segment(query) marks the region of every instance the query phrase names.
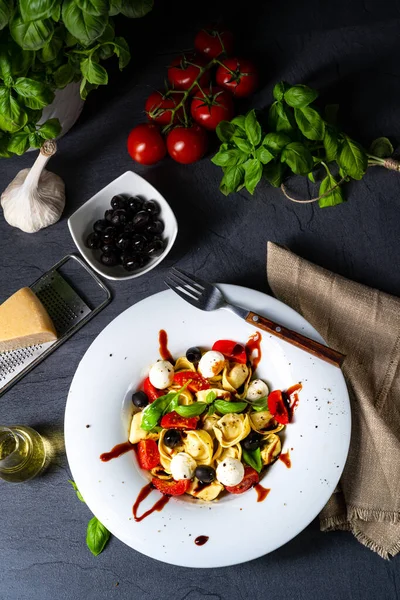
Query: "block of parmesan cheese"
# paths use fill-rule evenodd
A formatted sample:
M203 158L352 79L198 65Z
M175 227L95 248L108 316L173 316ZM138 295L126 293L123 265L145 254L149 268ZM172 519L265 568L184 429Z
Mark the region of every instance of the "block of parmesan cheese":
M19 290L4 302L0 307L0 352L8 351L56 340L57 334L53 323L46 310L41 302L31 289L26 287Z

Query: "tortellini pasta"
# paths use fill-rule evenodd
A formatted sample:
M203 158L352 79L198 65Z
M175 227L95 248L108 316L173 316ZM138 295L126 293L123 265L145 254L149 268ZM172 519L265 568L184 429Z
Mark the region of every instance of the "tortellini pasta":
M232 413L228 413L218 420L213 429L216 437L219 443L223 448L227 448L238 443L248 435L251 429L248 415Z
M267 409L266 411L254 412L249 413L250 424L252 429L257 432L263 434L267 432L272 433L278 432L284 429L284 425L277 423Z
M129 436L129 441L131 444L135 444L144 439L158 439L160 433L151 432L147 432L141 428L142 412L136 412L133 416L131 423L130 431Z
M187 493L195 497L206 501L210 501L215 500L224 488L224 486L217 481L213 481L213 482L205 486L202 485L196 477L194 479Z
M268 465L275 461L278 457L281 452L281 441L278 435L274 434L270 434L265 437L262 443L261 448L261 458L264 465Z
M184 444L185 452L191 456L199 465L211 465L213 453L213 442L209 434L203 430L196 430L192 431L187 431L185 435Z
M214 461L218 464L223 461L227 458L234 458L241 461L242 455L242 448L240 444L236 444L227 448L223 448L219 445L213 457L213 461Z

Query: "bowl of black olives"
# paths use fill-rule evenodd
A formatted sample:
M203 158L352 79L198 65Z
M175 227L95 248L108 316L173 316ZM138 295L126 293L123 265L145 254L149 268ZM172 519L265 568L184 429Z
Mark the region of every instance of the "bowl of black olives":
M68 227L78 249L93 269L106 278L113 280L123 280L137 277L151 270L166 257L175 241L178 229L176 218L170 206L161 194L150 184L136 173L128 171L98 192L71 215L68 221Z

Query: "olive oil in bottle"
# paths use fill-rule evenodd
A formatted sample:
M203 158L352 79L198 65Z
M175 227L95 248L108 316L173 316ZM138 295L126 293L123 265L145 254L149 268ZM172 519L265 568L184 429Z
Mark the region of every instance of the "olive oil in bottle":
M16 425L8 427L0 426L0 478L10 482L22 482L31 479L40 473L44 469L46 462L46 447L43 439L38 432L27 426Z

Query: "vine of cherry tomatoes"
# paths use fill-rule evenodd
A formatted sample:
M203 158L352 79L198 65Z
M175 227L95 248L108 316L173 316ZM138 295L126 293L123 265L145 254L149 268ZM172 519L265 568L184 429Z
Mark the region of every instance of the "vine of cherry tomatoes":
M150 94L145 103L145 109L149 122L141 124L132 129L128 137L128 152L133 159L141 164L150 165L159 161L168 153L176 161L183 164L190 164L200 159L206 153L208 146L208 132L214 131L220 122L231 120L235 114L234 99L249 97L257 89L259 80L257 68L252 61L233 55L233 34L229 31L221 29L203 29L197 33L194 42L195 50L174 59L168 68L169 87L165 92L155 91Z

